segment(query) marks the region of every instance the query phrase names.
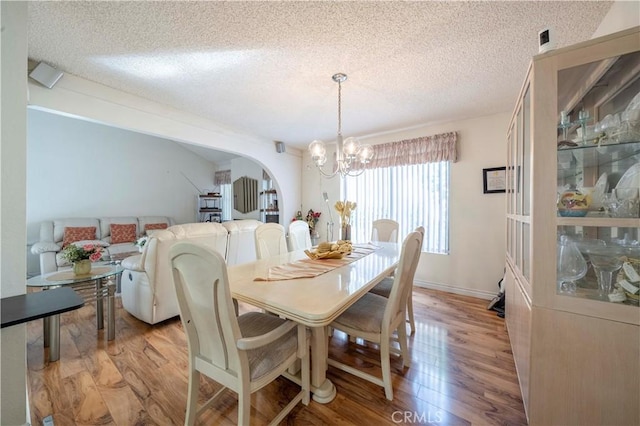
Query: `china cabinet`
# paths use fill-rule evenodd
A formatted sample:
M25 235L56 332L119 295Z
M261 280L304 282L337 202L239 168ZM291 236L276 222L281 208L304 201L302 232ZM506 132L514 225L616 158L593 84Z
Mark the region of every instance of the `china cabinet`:
M517 101L507 134L507 217L506 320L529 424L640 424L640 309L638 305L640 280L640 213L638 208L640 185L640 27L628 30L536 56L532 61Z
M200 194L198 197L198 222L216 222L220 223L222 218L221 195L218 193L211 193L207 194Z

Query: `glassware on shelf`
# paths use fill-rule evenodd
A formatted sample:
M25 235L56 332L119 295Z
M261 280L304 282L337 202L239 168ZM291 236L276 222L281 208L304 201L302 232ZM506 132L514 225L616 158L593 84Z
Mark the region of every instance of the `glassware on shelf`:
M614 276L622 267L623 263L623 259L619 252L615 247L609 246L588 249L588 257L594 268L598 282L598 299L606 301L609 301L608 295L613 292L613 280Z
M614 188L611 194L607 194L605 198L605 208L609 216L617 218L635 218L640 217L640 203L639 188Z
M582 145L586 144L588 137L587 133L588 131L587 127L587 123L591 120L589 112L586 110L580 110L578 114L578 118L577 122L581 126L577 129L578 137L582 139ZM593 127L590 129L593 134Z
M600 122L596 123L595 130L596 133L602 136L599 142L606 143L618 143L620 140L621 125L620 118L620 114L607 114Z
M561 139L558 143L569 144L568 137L567 135L568 129L571 125L570 117L567 111L561 111L560 123L559 127L562 131L562 135Z
M568 236L562 235L559 240L557 253L558 257L557 262L557 278L558 292L562 293L573 294L576 290L576 285L575 281L584 277L587 272L587 263L574 242L570 240Z
M616 198L621 204L623 210L622 213L625 217L630 217L635 218L640 217L640 188L615 188L612 192Z

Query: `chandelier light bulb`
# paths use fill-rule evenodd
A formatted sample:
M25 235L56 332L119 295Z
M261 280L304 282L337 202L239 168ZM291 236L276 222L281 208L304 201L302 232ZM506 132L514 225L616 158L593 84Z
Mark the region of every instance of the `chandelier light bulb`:
M374 152L372 146L368 144L365 144L360 147L360 150L358 154L359 161L364 164L366 164L370 163L374 156Z
M326 157L326 150L325 146L323 142L319 140L314 140L314 141L310 143L309 148L308 148L313 161L317 163L320 158Z
M347 159L351 159L355 158L360 148L360 142L354 137L349 137L344 140L343 149L344 154Z

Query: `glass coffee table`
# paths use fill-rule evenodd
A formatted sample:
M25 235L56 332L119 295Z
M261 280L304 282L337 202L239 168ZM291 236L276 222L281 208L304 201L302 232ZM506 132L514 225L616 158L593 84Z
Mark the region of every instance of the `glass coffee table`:
M39 287L44 290L68 286L72 288L87 302L96 301L96 309L97 329L104 329L104 299L107 303L107 340L115 340L115 310L114 295L116 287L116 280L123 270L122 265L105 262L97 262L92 265L91 273L84 275L75 275L72 270L62 270L33 277L27 280L27 287ZM43 319L44 347L50 346L49 361L57 361L59 357L59 315L54 315Z

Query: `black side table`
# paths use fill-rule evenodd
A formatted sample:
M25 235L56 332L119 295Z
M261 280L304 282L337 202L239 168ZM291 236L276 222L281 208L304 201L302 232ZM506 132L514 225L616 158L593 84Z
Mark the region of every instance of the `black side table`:
M59 314L80 308L85 305L83 300L71 287L61 287L42 292L33 292L1 299L1 305L0 309L1 317L1 328L7 327L42 318L50 317L52 325L49 330L51 334L49 340L56 343L51 345L49 355L49 361L53 362L59 360Z

